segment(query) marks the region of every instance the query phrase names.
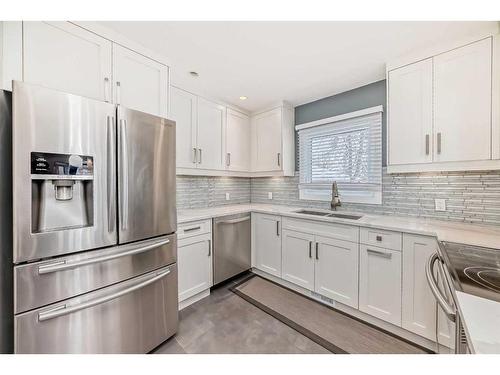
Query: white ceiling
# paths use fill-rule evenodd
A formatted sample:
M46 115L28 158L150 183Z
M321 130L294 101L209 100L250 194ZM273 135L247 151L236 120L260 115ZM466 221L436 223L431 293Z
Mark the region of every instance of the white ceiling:
M175 22L165 21L151 22L114 21L100 23L168 58L172 68L171 75L173 84L190 91L231 103L249 111L256 111L284 99L295 105L301 104L367 84L385 78L385 63L390 60L436 43L442 43L497 27L496 22L291 22ZM199 78L190 77L188 71L198 71ZM241 95L249 97L245 102L238 99Z

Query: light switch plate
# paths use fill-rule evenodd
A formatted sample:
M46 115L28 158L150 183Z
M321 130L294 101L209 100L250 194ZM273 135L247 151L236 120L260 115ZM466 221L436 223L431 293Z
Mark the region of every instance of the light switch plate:
M272 192L268 192L268 199L273 199L273 193Z
M225 197L226 201L230 200L230 193L225 193Z
M446 211L446 200L444 199L435 199L435 211Z

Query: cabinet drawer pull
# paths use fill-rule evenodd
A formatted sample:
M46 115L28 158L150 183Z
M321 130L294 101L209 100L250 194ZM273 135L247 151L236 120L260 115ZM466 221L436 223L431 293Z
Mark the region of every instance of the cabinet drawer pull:
M371 249L367 249L367 252L372 254L375 255L390 259L392 256L392 254L390 253L386 253L384 252Z
M381 235L377 235L376 237L376 241L381 242L382 240L382 236Z
M194 231L202 229L201 228L201 226L197 226L197 227L188 228L183 230L185 234L186 233Z

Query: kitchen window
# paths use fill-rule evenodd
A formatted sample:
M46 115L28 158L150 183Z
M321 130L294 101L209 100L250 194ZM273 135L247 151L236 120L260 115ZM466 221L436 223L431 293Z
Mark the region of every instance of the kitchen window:
M331 187L333 180L338 183L339 193L341 202L378 204L382 204L382 106L378 106L297 126L299 141L300 199L326 201L331 201Z

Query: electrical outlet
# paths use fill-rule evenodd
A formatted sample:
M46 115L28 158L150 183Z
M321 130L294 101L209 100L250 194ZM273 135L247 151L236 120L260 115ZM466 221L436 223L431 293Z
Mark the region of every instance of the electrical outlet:
M230 200L230 193L225 193L225 197L226 201Z
M446 211L446 200L444 199L435 199L435 211Z
M273 193L272 192L268 192L268 199L271 199L269 200L273 199Z

